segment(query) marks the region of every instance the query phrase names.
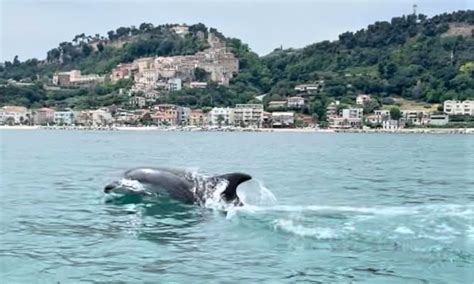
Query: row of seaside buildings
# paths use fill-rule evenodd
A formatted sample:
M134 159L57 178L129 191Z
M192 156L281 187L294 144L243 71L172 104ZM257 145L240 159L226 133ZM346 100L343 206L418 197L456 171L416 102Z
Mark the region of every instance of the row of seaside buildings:
M270 112L264 111L263 104L238 104L233 108L228 107L224 108L215 107L206 112L200 109L192 109L172 104L156 104L151 107L132 110L121 109L114 106L91 110L76 111L70 110L55 110L51 108L41 108L30 110L24 107L16 106L5 106L0 109L0 124L17 125L78 125L93 126L116 125L158 125L175 126L182 125L205 126L209 125L220 126L291 128L297 126L314 126L313 116L300 114L293 111L276 111ZM449 115L463 115L474 116L474 101L444 101L444 113L431 113L423 111L402 110L400 119L391 119L389 110L376 110L371 114L364 116L362 108L354 107L340 109L337 101L330 103L326 114L329 128L339 129L362 128L364 125L374 127L388 129L395 129L402 128L407 124L418 126L431 125L446 125L449 121ZM294 100L287 100L287 105ZM299 104L292 107L300 107L303 105Z
M391 117L390 110L374 110L371 114L364 116L362 107L353 107L340 109L339 105L339 101L332 102L327 108L326 116L329 124L329 128L340 129L362 128L364 126L368 126L373 128L394 129L399 129L408 126L426 126L430 125L435 126L443 126L449 124L449 116L458 115L474 116L474 101L467 100L465 101L458 101L448 100L443 103L443 112L434 112L419 110L400 110L400 118L394 119ZM358 106L362 106L371 100L370 95L360 94L357 98L356 102Z
M42 108L30 110L24 107L14 106L5 106L0 109L0 124L19 125L80 125L89 126L122 125L151 125L176 126L180 125L205 126L211 125L218 126L267 127L294 127L297 120L300 120L302 124L308 126L312 125L312 117L307 115L299 115L292 112L265 112L262 104L238 104L233 108L228 107L224 108L212 108L208 112L198 109L193 110L187 107L178 106L173 104L158 104L146 109L126 110L113 107L106 107L95 110L85 110L81 111L65 110L58 111L51 108Z

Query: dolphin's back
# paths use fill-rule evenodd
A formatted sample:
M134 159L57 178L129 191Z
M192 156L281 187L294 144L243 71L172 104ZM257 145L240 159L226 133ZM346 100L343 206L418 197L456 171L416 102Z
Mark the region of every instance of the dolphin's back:
M175 199L180 200L186 203L192 203L196 200L192 189L194 185L185 179L185 172L183 171L176 170L176 172L171 169L157 168L136 168L125 172L124 177L130 179L138 181L150 187L151 190L159 194L166 194Z

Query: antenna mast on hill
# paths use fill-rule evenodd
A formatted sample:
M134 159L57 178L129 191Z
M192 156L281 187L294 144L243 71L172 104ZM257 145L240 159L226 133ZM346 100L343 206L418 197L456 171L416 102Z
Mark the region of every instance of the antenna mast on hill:
M416 16L417 16L417 4L415 4L417 3L413 4L413 15Z

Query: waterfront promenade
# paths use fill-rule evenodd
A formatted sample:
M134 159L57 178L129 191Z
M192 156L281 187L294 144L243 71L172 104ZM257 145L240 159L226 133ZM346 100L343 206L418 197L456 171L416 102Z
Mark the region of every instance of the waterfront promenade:
M310 128L252 128L230 127L168 127L146 126L62 126L32 126L19 125L15 126L0 126L0 130L54 130L77 131L174 131L219 132L277 132L300 133L391 133L414 134L474 134L474 128L408 128L392 130L376 129L332 129Z

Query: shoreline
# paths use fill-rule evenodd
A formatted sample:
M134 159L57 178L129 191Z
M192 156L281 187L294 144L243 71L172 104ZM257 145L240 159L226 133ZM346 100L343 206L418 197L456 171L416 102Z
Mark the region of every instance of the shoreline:
M62 126L30 126L18 125L16 126L0 126L0 130L56 130L79 131L144 131L167 132L265 132L288 133L376 133L407 134L474 134L474 128L410 128L393 130L373 129L328 129L306 128L223 128L166 128L154 126L127 126L105 127Z

